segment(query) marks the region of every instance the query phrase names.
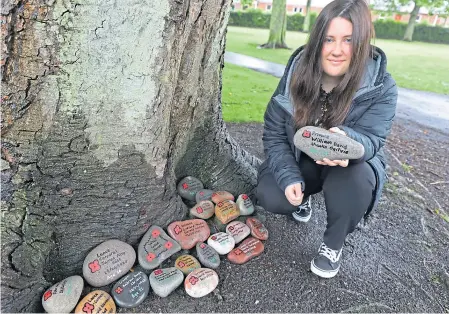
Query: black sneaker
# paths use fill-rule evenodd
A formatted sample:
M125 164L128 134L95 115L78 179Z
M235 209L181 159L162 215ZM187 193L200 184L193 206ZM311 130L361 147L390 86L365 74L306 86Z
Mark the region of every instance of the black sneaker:
M328 247L323 243L322 243L319 250L318 255L312 260L311 265L311 271L315 274L321 277L326 278L331 278L335 276L338 272L341 264L341 259L342 249L338 250L333 250Z
M292 213L293 218L297 221L302 222L307 222L310 220L312 212L312 207L311 196L309 196L307 200L300 205L298 206L298 210Z

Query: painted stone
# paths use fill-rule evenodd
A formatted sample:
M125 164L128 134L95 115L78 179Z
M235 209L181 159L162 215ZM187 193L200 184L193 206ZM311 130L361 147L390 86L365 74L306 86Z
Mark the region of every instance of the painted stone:
M230 193L226 191L218 191L213 193L211 198L214 203L217 204L223 201L228 200L234 201L235 200L234 196Z
M249 226L244 223L240 221L232 221L227 225L226 229L226 233L227 233L233 237L235 241L235 243L239 243L240 242L248 236L250 235L251 231Z
M206 200L200 202L190 209L190 214L195 217L197 217L201 219L208 219L214 215L215 210L214 205L211 201Z
M141 267L147 270L153 269L157 267L165 260L171 256L175 253L181 250L181 246L174 240L167 235L163 229L157 226L151 226L142 239L139 245L138 250L138 260Z
M181 285L184 279L184 275L180 270L175 267L170 267L172 268L157 269L152 272L149 277L150 284L155 294L161 297L166 297L172 292L179 286Z
M215 207L215 214L218 219L224 224L226 224L240 216L240 212L237 206L233 201L229 200L224 200L226 201L219 202Z
M102 243L92 250L85 258L83 266L83 277L91 286L96 287L104 286L109 284L125 275L131 268L133 266L136 259L136 252L132 246L124 242L117 240L109 240Z
M67 278L57 283L48 289L44 294L42 298L42 303L44 310L48 313L70 313L74 309L77 304L79 300L84 286L84 282L81 276L76 275Z
M196 243L206 241L210 234L210 228L204 220L200 219L192 219L190 220L180 221L176 221L170 224L167 228L168 233L172 237L180 244L182 249L190 249L196 245Z
M87 295L80 301L75 309L75 313L87 314L113 313L117 312L116 311L116 306L111 296L107 292L100 290L96 290L91 292Z
M214 192L214 191L207 189L203 189L199 191L198 191L196 195L195 196L195 201L198 203L205 200L209 200L210 201Z
M240 211L240 215L250 215L254 213L255 208L251 200L247 195L248 194L240 194L236 202L237 205Z
M223 232L220 232L215 234L211 235L207 241L208 245L212 247L218 254L223 255L228 253L233 249L235 245L235 241L233 237L232 236L228 234Z
M246 239L236 248L231 251L227 256L228 260L233 263L238 264L242 264L259 255L264 251L264 244L258 239L251 237Z
M358 142L342 134L334 133L324 129L312 126L306 126L301 128L295 133L294 140L294 145L299 149L310 157L315 160L322 160L323 158L327 158L331 160L350 159L358 159L364 155L364 146Z
M250 227L251 231L251 235L256 238L262 240L267 240L268 238L268 231L262 223L257 218L253 217L248 217L246 221L246 224Z
M206 266L205 267L214 269L219 267L220 263L220 257L216 250L214 249L210 246L204 243L197 243L196 246L196 250L198 258L202 265Z
M175 263L175 267L182 271L185 275L187 275L191 272L196 269L201 268L200 264L196 258L190 255L181 255L176 259Z
M214 270L206 268L197 269L189 274L184 281L185 291L191 296L195 298L203 297L213 291L217 287L219 280L217 273Z
M203 183L198 179L191 176L187 176L180 181L177 186L177 190L179 195L183 198L187 199L191 201L195 201L195 197L197 193L198 192L204 188Z
M218 218L217 216L213 216L210 223L214 227L210 229L213 230L215 230L217 232L225 232L227 224L223 224Z
M149 292L149 280L147 275L141 271L136 272L132 272L128 274L122 278L114 285L112 289L111 294L115 301L117 305L123 308L132 308L137 306L142 303L147 296Z

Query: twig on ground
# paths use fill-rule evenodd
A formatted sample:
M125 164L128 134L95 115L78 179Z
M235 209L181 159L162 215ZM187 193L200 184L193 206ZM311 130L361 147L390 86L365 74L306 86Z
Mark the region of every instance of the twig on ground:
M448 184L449 182L449 181L438 181L430 183L430 185L443 184Z

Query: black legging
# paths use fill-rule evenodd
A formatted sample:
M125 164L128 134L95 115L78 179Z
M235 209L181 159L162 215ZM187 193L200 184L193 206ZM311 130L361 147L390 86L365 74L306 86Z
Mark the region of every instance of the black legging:
M327 214L327 227L322 241L331 249L338 250L343 246L346 236L353 231L371 205L373 200L376 183L374 171L367 162L352 164L347 167L333 166L322 166L317 164L306 155L302 153L299 164L305 183L304 200L311 195L323 190ZM265 161L259 168L258 181L256 196L261 206L271 212L279 214L290 214L297 210L296 206L291 205L286 198L284 192L278 186Z

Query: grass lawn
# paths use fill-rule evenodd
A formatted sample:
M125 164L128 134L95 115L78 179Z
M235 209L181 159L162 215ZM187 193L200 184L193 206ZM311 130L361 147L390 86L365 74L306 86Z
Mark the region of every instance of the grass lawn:
M252 70L226 63L223 72L222 107L224 120L230 122L263 122L263 116L267 105L279 82L279 79L267 74L260 73Z
M388 60L388 70L396 81L399 86L411 89L427 91L443 94L449 94L449 45L414 42L410 43L396 40L388 40L378 39L373 43L382 49L386 53ZM264 43L268 38L268 29L256 29L236 27L229 26L227 33L227 42L226 50L251 56L266 60L283 64L287 63L289 57L293 51L291 50L277 50L257 49L257 46ZM305 43L307 39L307 34L296 32L287 32L286 38L288 46L294 49Z

